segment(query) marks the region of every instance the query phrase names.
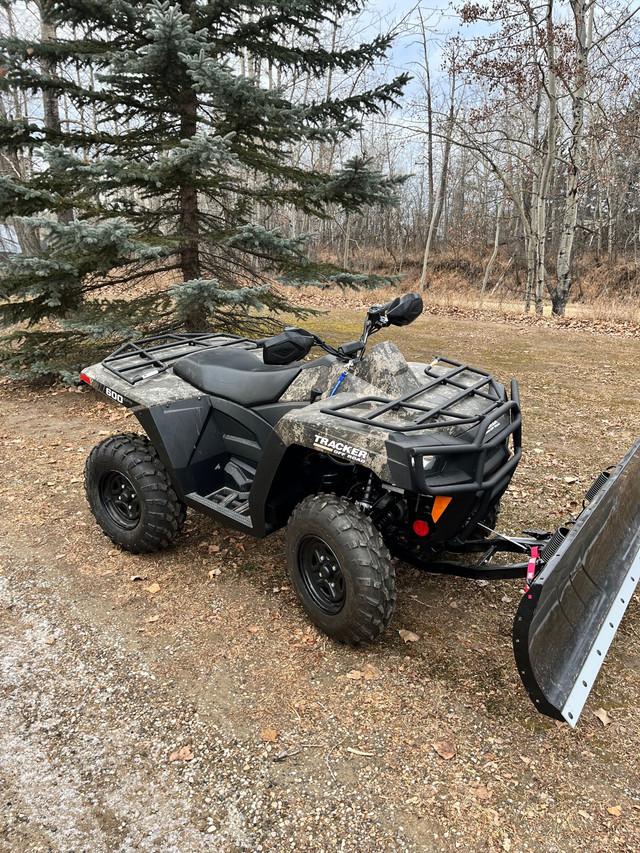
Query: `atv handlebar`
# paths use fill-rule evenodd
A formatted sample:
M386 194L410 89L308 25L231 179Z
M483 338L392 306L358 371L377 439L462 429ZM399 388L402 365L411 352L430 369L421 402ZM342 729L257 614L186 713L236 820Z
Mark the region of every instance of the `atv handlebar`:
M409 293L381 305L371 306L367 313L361 338L341 345L336 349L314 333L300 328L288 327L282 334L256 342L263 346L263 359L266 364L288 364L306 356L314 345L320 346L324 351L345 362L364 357L368 336L389 325L404 326L412 322L423 312L423 300L419 294Z

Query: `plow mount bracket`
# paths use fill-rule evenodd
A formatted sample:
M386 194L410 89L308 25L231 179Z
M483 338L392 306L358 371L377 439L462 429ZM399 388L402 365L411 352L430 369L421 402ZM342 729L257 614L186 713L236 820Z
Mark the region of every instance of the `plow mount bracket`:
M514 622L513 637L514 653L520 677L537 709L542 713L575 726L640 577L640 438L613 471L604 481L592 502L582 512L555 554L550 558L521 600Z

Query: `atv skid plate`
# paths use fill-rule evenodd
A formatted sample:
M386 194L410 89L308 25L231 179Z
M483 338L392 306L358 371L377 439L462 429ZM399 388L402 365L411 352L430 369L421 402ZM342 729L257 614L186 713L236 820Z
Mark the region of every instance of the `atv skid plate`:
M520 677L538 711L551 717L575 726L640 577L640 438L611 474L600 475L604 484L581 513L555 553L549 558L521 600L514 622L513 641L516 663Z

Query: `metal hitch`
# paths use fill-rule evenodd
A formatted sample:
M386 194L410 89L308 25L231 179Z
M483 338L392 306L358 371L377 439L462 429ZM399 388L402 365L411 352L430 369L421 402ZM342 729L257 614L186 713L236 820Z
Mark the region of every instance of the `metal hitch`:
M640 577L640 438L617 466L607 477L601 477L599 490L594 495L594 487L587 493L593 500L584 509L521 600L514 622L513 635L514 654L521 679L538 711L575 726Z

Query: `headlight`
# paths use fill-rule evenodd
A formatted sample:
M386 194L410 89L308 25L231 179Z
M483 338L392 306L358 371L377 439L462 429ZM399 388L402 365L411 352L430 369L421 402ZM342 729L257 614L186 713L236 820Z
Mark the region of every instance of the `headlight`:
M424 455L422 459L423 468L425 472L429 471L435 468L439 460L439 457L430 455Z

